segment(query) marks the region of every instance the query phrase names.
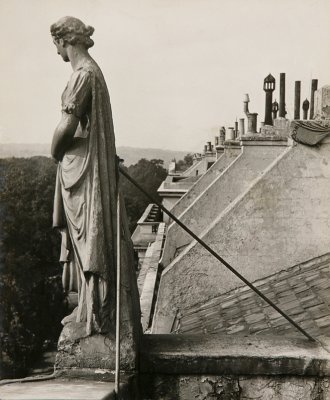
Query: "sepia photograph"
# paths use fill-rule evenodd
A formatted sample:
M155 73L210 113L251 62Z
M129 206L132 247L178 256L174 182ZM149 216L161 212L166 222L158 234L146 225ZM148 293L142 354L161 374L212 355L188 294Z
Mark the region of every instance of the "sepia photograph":
M0 33L2 38L0 72L0 400L285 400L330 400L330 103L329 0L0 0Z

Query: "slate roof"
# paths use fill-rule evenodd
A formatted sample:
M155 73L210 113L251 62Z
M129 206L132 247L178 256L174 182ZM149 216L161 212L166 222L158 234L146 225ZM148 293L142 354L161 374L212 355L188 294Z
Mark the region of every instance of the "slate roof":
M178 315L174 324L172 333L215 333L231 335L240 334L297 336L301 334L275 310L266 303L249 288L244 286L218 296L202 304L198 304L187 310L182 310ZM321 336L330 336L330 252L324 255L254 282L255 286L285 312L314 338Z

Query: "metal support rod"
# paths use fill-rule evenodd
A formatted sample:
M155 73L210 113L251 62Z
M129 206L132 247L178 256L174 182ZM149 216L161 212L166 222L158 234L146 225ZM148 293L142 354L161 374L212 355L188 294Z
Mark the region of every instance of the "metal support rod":
M278 307L243 276L237 271L211 248L201 239L195 234L168 210L159 202L150 195L132 178L123 169L119 167L119 171L135 186L147 197L161 209L173 220L187 232L192 237L198 242L210 253L219 261L240 279L265 301L287 320L291 324L311 341L315 342L315 339L311 336L302 328Z
M116 348L115 371L115 393L118 399L119 394L120 378L120 303L121 281L121 230L120 195L118 189L117 200L117 267L116 290Z

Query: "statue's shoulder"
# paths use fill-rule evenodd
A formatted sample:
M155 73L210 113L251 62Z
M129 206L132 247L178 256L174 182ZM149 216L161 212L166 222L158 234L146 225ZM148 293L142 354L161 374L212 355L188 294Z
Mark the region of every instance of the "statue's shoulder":
M100 67L98 65L94 60L88 60L80 66L77 70L77 72L79 71L84 74L85 73L93 75L97 75L101 73Z
M73 73L72 78L75 79L83 78L84 79L89 79L92 81L101 81L103 80L103 76L102 72L100 68L94 60L92 60L83 64Z

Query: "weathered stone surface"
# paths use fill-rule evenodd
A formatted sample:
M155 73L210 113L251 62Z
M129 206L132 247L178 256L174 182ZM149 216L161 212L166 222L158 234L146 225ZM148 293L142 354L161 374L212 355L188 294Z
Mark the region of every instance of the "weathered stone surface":
M72 379L59 379L12 383L0 386L1 400L90 400L140 400L137 382L134 376L122 376L118 398L115 393L115 385L113 381L102 382L93 380Z
M208 187L208 185L212 183L231 163L239 154L241 151L241 149L236 147L234 148L225 148L224 153L220 157L205 173L202 178L197 181L193 186L174 206L171 211L178 218L182 212Z
M148 335L144 337L140 379L141 397L145 400L170 400L174 399L183 400L197 399L204 400L262 400L288 400L292 399L309 400L330 400L329 381L330 354L327 349L329 339L322 344L309 342L303 339L286 339L282 337L259 339L252 336L233 339L227 336L209 335Z
M59 375L79 376L81 374L85 376L89 375L103 379L108 379L112 375L115 368L115 335L110 333L107 336L99 334L91 336L86 334L84 323L77 324L75 323L68 323L63 329L58 344L58 352L56 358L56 370ZM137 370L137 350L131 337L125 332L121 337L121 369L128 372Z
M330 354L327 349L330 343L328 339L324 338L322 344L298 337L289 339L282 337L231 336L221 335L201 335L147 335L143 337L140 368L141 374L152 374L201 375L205 374L230 375L276 375L299 376L330 376Z
M254 281L327 253L329 249L330 223L330 166L329 162L330 152L329 143L324 142L319 148L312 148L299 144L289 148L248 187L244 193L231 202L224 212L213 220L200 236L204 241L250 281ZM162 273L153 326L153 333L166 333L172 328L171 322L180 311L202 303L212 298L242 285L240 281L198 243L192 242ZM216 200L223 201L221 190L214 194ZM195 216L196 224L202 217L201 210ZM204 215L208 203L202 209ZM241 174L237 171L236 177Z
M146 375L142 377L142 395L144 400L189 400L193 399L202 400L299 400L330 400L329 378L307 378L282 376L270 377L228 376L208 375L204 376L184 375L175 376L161 375L154 376L150 375Z
M232 377L208 376L172 376L160 375L155 377L146 375L141 378L142 398L145 400L189 400L193 399L200 400L240 400L240 390L238 380Z
M319 118L329 119L330 117L330 85L326 85L328 86L324 86L316 91L314 95L315 97L315 112L314 110L315 119L321 119Z
M253 137L255 141L253 145L245 147L237 158L199 195L186 209L180 216L180 220L188 226L195 234L200 235L230 204L239 195L246 190L253 180L257 178L277 157L287 149L287 145L286 141L281 141L281 146L261 146L257 141L257 137ZM162 259L164 266L168 266L170 262L176 255L176 250L192 242L192 237L176 224L172 224L169 229L166 240ZM265 144L263 140L261 144Z
M106 398L108 400L115 399L114 386L114 382L98 382L92 381L70 380L71 381L59 379L60 380L54 380L37 382L15 383L6 385L0 387L1 399L6 400L65 400L69 399L74 400L101 400Z
M150 246L151 250L149 258L144 260L139 277L139 279L142 272L144 273L144 277L143 282L141 289L140 301L141 313L141 318L143 333L149 328L152 321L152 311L154 304L155 298L156 288L160 275L160 268L159 261L162 250L165 233L165 223L160 223L155 242Z

